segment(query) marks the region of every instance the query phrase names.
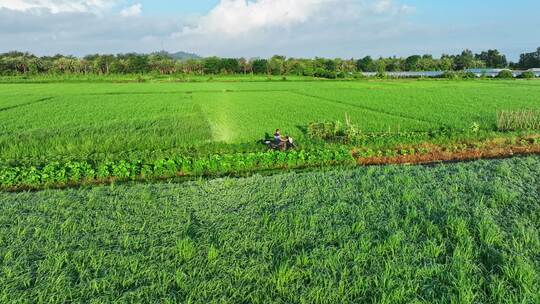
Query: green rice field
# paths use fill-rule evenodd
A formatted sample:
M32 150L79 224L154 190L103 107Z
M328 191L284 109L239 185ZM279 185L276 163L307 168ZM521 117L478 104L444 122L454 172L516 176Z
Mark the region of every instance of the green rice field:
M0 84L0 303L540 303L540 156L426 166L401 166L357 167L358 157L411 156L430 153L429 148L412 144L441 144L447 151L480 151L482 140L534 149L540 142L536 129L499 131L497 112L534 113L540 109L540 81L498 80L453 81L441 80L339 81L225 81L215 82L166 82L124 83L81 81ZM309 136L309 127L345 120L346 115L371 142L342 142ZM278 127L295 138L299 146L291 151L274 151L257 142ZM478 142L460 142L471 138Z
M413 81L283 81L259 82L152 83L48 83L0 84L0 160L15 160L25 158L49 158L61 156L75 156L81 158L100 153L114 154L128 151L143 151L164 150L180 147L199 147L212 144L252 144L277 128L301 141L305 139L305 128L311 122L344 120L345 114L365 132L396 131L416 131L442 128L465 129L477 122L483 130L495 129L497 110L540 108L540 81Z
M395 166L329 170L234 179L230 178L183 183L129 184L88 188L0 194L0 303L540 303L540 157L532 157L432 166Z

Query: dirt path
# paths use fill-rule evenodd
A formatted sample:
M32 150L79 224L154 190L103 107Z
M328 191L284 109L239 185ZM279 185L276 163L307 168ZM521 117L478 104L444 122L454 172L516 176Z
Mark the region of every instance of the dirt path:
M358 165L378 165L401 164L425 164L447 162L469 161L474 160L504 158L511 157L517 155L523 155L540 154L540 144L536 143L530 138L523 138L524 144L515 144L501 143L496 139L491 141L480 147L469 147L456 151L448 151L445 147L432 145L426 146L429 151L428 153L409 155L389 156L359 157L355 151L354 153Z

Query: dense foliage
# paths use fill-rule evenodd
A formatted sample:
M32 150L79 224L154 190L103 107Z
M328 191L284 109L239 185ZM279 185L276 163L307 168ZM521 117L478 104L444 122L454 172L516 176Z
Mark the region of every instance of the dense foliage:
M214 176L277 169L285 169L302 168L329 165L350 165L355 163L350 151L346 148L335 148L306 151L302 150L298 151L294 150L286 152L272 151L253 153L219 154L196 157L178 155L172 158L160 159L150 162L143 160L132 160L110 161L99 163L94 163L86 161L54 162L39 166L18 166L0 167L0 189L33 188L38 188L50 186L76 185L84 183L97 183L111 181L142 180L151 180L181 176L186 177L209 175Z
M532 79L536 77L535 73L531 71L527 71L523 73L520 76L520 78L527 79Z
M129 185L30 193L0 193L0 303L46 302L51 303L139 303L241 303L538 303L540 279L540 159L535 157L427 167L376 167L239 179L224 179L174 184Z
M519 62L516 66L523 69L536 68L540 68L540 47L534 52L521 54Z
M471 68L504 68L509 66L506 57L497 50L490 50L475 54L469 50L464 50L460 55L443 55L437 59L430 55L414 55L406 58L394 57L373 59L369 56L359 59L335 59L317 58L313 59L291 58L276 55L268 59L222 58L215 57L180 60L165 52L146 54L89 55L82 58L60 55L39 57L32 54L19 52L12 52L0 54L0 75L72 74L130 74L137 73L176 74L205 75L251 73L273 75L302 75L326 78L335 78L360 72L427 71L439 70L443 71L460 70ZM509 65L517 68L527 68L540 67L537 53L522 54L519 63Z
M501 71L500 71L498 75L497 74L497 78L508 79L510 79L514 77L512 71L505 69Z

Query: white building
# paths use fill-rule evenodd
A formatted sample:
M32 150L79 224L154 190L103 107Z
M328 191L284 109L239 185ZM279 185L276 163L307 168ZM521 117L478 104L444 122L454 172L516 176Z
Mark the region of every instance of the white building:
M536 77L540 77L540 68L532 68L527 71L529 71L533 72L536 76Z

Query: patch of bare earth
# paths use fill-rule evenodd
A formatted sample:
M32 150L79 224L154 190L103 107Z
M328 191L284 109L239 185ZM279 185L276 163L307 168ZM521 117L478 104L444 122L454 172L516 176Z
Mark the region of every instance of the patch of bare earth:
M377 165L400 164L425 164L445 162L454 162L484 159L490 159L505 158L520 155L540 154L540 145L537 140L540 137L537 135L520 138L512 141L502 138L491 139L487 141L463 144L459 149L453 149L446 146L441 146L430 144L419 145L430 152L419 154L391 156L383 156L361 157L353 151L358 165Z

